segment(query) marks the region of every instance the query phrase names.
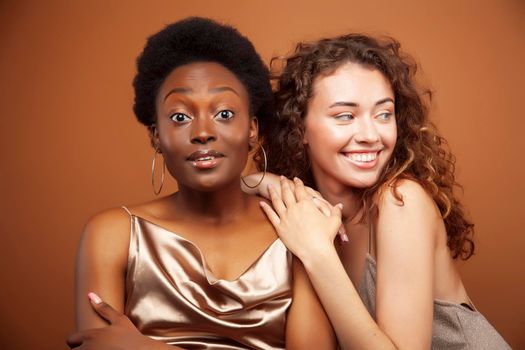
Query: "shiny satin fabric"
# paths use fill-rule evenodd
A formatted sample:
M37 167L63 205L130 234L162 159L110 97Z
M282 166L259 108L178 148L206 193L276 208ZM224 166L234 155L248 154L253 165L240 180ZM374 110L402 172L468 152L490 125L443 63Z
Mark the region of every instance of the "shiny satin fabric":
M286 314L291 302L292 267L291 254L279 239L273 242L243 274L233 281L217 279L209 269L200 250L191 242L164 228L137 216L131 215L131 229L126 284L126 298L125 313L143 334L171 345L176 345L186 349L285 349L285 328Z
M495 350L511 348L485 318L482 314L476 311L455 303L435 299L433 310L433 324L431 349L447 350L452 349L458 350L463 349L488 349ZM364 271L358 291L360 296L371 315L375 318L376 290L376 262L370 254L367 254Z

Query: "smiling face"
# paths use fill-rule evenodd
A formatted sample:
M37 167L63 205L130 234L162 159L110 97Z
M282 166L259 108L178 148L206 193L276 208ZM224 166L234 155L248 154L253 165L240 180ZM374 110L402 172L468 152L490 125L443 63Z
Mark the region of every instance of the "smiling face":
M324 185L333 188L348 187L365 188L374 185L377 181L380 173L390 159L396 142L397 134L395 115L394 95L390 83L380 71L353 63L346 63L331 74L317 77L313 85L313 94L308 104L308 110L304 122L305 129L304 140L312 166L312 172L318 185Z
M186 187L201 191L209 191L218 190L231 184L239 186L239 177L247 162L249 147L257 142L257 120L249 116L249 96L243 85L231 71L219 64L208 62L200 62L179 66L171 72L160 87L156 102L157 121L153 139L156 146L162 151L168 170L177 181L180 188Z

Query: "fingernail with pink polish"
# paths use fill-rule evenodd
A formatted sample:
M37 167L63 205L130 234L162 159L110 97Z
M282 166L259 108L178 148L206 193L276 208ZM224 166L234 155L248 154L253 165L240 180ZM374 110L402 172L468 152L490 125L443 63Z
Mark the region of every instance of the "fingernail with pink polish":
M344 233L340 235L341 241L347 243L345 242L349 242L349 239L346 233Z
M88 292L88 297L92 302L96 304L100 304L102 301L102 300L96 293L92 292L90 292L89 294Z

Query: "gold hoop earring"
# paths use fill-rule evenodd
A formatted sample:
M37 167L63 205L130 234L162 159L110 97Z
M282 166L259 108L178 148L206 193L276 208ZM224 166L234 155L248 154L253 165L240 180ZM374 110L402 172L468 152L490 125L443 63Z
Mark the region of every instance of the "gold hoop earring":
M263 154L264 160L264 169L263 174L261 178L257 184L253 186L248 185L245 181L243 177L241 177L241 179L245 186L252 189L258 187L262 182L266 174L267 170L267 156L265 151L262 145L260 146Z
M156 148L155 151L152 162L152 181L151 181L154 194L156 195L160 194L164 184L165 168L166 168L165 163L165 161L163 157L163 162L161 178L161 182L160 186L158 190L156 190L155 181L155 174L156 162L157 154L161 154L161 153L160 149Z

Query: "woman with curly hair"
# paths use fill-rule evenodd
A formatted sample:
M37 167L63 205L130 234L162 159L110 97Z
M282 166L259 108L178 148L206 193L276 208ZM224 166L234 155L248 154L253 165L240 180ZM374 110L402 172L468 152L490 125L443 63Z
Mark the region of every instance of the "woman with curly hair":
M137 62L137 72L134 82L135 100L134 111L138 120L147 127L154 150L152 183L155 194L160 194L165 168L178 183L178 191L145 203L107 210L91 218L85 228L79 247L77 267L77 326L80 331L68 339L69 347L80 350L135 349L235 349L335 349L336 341L330 323L312 288L302 265L286 248L259 207L259 199L241 191L241 174L247 162L250 150L258 146L258 127L264 128L273 116L273 98L268 71L250 41L233 28L204 18L189 18L172 24L150 37Z
M366 35L351 34L297 45L295 52L287 59L277 87L277 119L265 133L264 138L269 157L269 170L295 180L268 186L269 194L264 187L260 193L271 198L274 209L262 201L262 206L286 246L303 262L312 283L331 321L342 349L467 349L505 349L510 347L471 303L455 265L455 259L468 259L474 252L473 225L467 218L455 194L454 158L445 147L446 143L429 119L430 92L419 88L415 81L416 63L400 51L400 44L392 38L377 39ZM340 236L348 244L334 244L334 239L340 230L341 219L346 232ZM309 191L299 179L321 193Z

